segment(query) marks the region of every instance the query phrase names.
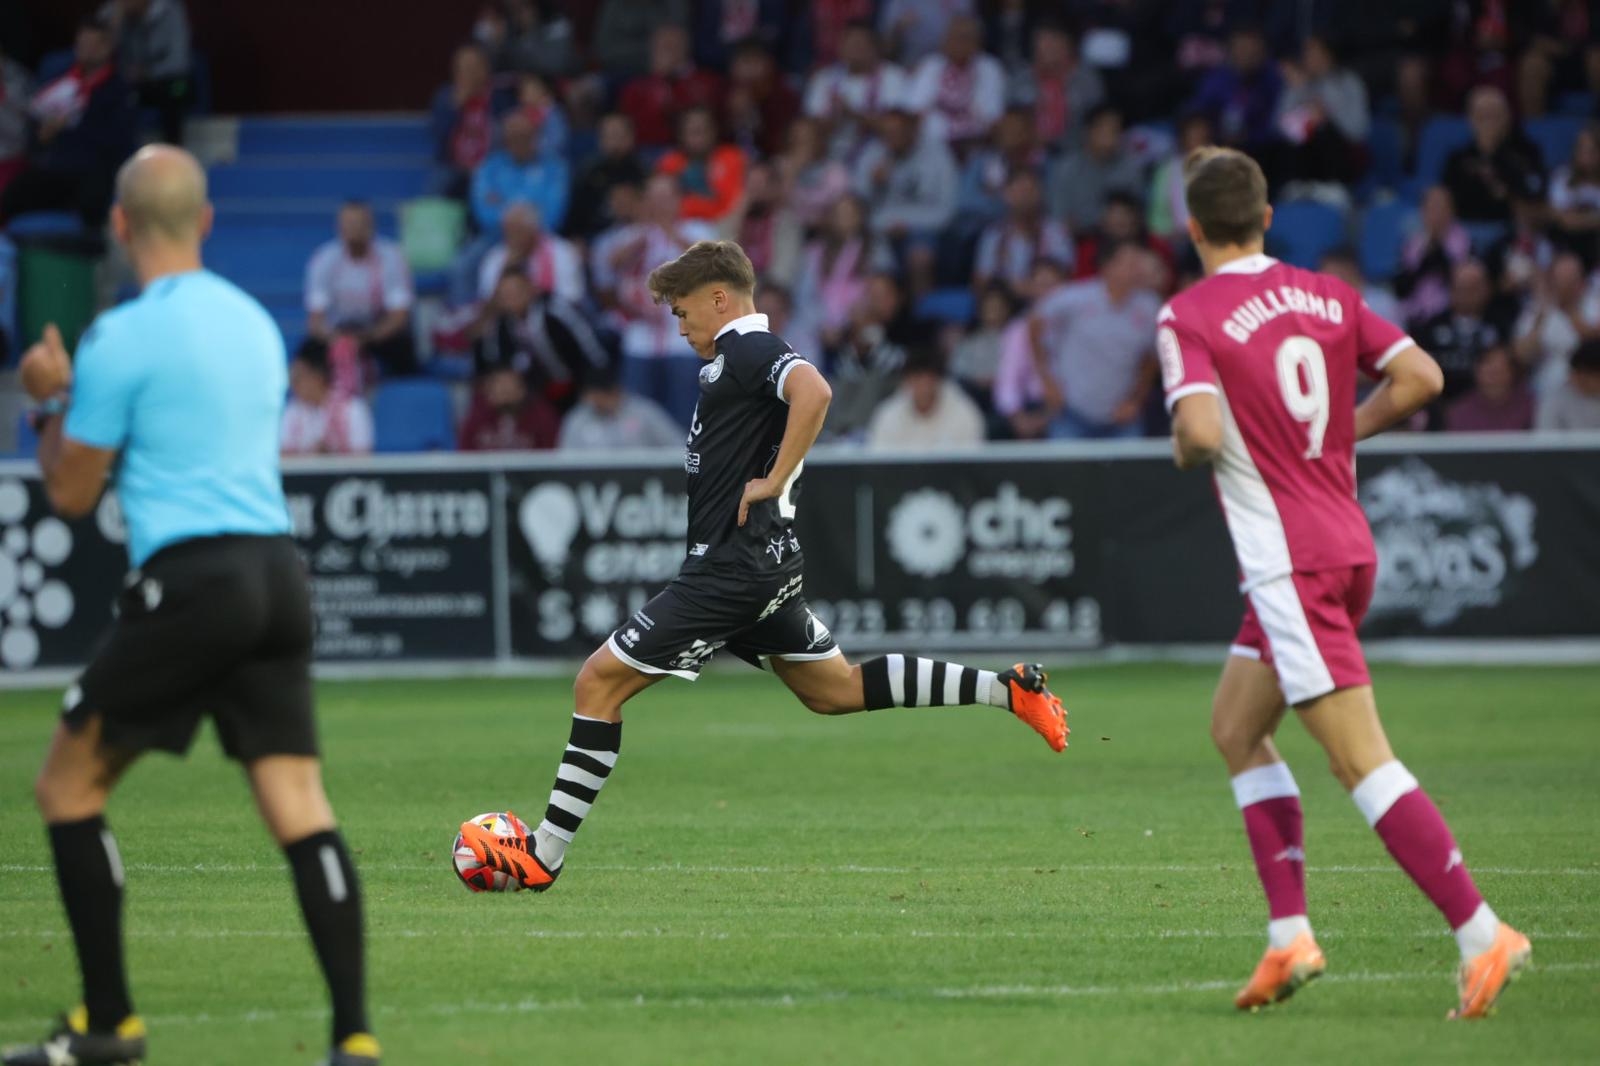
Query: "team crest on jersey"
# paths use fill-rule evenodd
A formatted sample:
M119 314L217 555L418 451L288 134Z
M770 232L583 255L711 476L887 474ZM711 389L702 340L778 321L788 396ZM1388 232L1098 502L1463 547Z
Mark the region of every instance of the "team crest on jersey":
M707 385L715 383L721 376L724 366L724 356L719 353L714 360L700 370L700 379Z

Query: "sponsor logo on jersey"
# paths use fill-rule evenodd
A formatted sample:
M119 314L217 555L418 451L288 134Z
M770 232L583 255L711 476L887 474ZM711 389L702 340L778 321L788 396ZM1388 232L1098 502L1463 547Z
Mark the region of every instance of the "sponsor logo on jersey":
M676 670L697 670L705 665L719 649L725 645L725 641L707 642L697 638L691 646L683 650L671 660L670 667Z
M1424 626L1443 626L1456 620L1466 610L1498 607L1517 575L1538 560L1539 547L1534 535L1538 511L1532 500L1490 483L1457 482L1445 479L1423 461L1413 458L1361 482L1358 495L1371 527L1379 559L1371 614L1414 614Z
M925 488L905 494L891 509L885 533L891 555L908 574L932 578L952 572L962 563L971 576L979 578L1012 578L1036 581L1069 576L1074 570L1070 501L1058 496L1026 497L1014 483L1000 483L993 495L963 505L940 489Z
M782 605L795 596L801 591L803 576L798 574L787 582L764 608L757 618L758 622L766 619L776 612Z
M720 377L724 368L724 356L719 353L710 363L700 369L699 375L702 382L706 384L714 384Z
M688 550L688 555L701 557L705 556L710 546L704 543L696 543Z
M799 354L791 350L784 353L775 359L768 371L767 380L769 384L775 384L784 368L790 363L800 358Z
M805 650L810 651L827 645L832 639L830 630L815 614L808 610L806 628L807 643Z
M784 530L769 538L765 551L774 558L775 564L781 565L786 551L798 552L800 547L797 539L791 531Z

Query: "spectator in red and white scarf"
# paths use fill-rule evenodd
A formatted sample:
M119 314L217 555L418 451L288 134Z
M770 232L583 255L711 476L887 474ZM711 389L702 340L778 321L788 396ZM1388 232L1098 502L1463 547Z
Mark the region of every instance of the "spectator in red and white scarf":
M29 120L28 111L30 76L26 68L7 55L0 54L0 192L25 165L28 146Z
M663 147L671 144L678 119L682 112L693 106L716 107L722 99L723 89L722 79L712 72L697 68L690 59L688 34L680 25L661 25L652 33L649 72L633 79L624 86L617 107L634 121L636 141L644 147Z
M1032 109L1037 140L1053 152L1074 147L1086 115L1105 99L1105 85L1095 67L1080 62L1076 43L1070 32L1061 24L1043 23L1033 29L1031 42L1032 60L1030 65L1012 72L1009 90L1009 103Z
M942 50L923 59L916 69L907 92L907 106L927 116L927 134L942 137L953 145L960 145L985 136L1004 110L1005 74L997 59L982 52L982 26L975 18L963 15L951 20Z
M479 268L477 294L481 301L492 296L503 272L510 265L523 264L527 275L539 292L551 292L569 302L581 302L585 297L586 287L581 256L571 243L545 230L537 208L522 200L508 206L502 216L502 241L487 252Z
M860 197L847 193L836 200L819 234L806 245L795 291L796 317L805 320L808 332L818 335L824 348L838 343L848 327L857 304L864 297L869 276L892 269L894 264L890 247L869 230L867 204Z
M77 210L88 227L99 227L109 207L115 171L132 151L135 125L129 87L117 73L112 62L114 40L107 26L91 19L80 24L75 41L75 62L66 73L37 90L27 106L34 127L28 165L11 181L0 201L0 222L24 213L39 210Z
M784 197L784 188L772 163L758 161L749 168L740 207L724 219L721 229L723 238L736 241L746 252L759 277L786 286L792 285L799 265L803 236L803 227L797 214Z
M785 151L773 161L784 186L783 197L794 209L802 222L808 229L820 224L838 198L850 190L850 173L841 161L828 157L821 123L813 118L801 117L789 125Z
M974 290L980 292L992 281L999 280L1015 288L1026 280L1036 259L1042 257L1071 265L1076 257L1071 235L1061 221L1045 215L1043 183L1034 170L1020 169L1011 173L1004 190L1006 216L986 227L978 242L972 281Z
M406 375L417 371L417 359L410 327L410 313L414 298L411 276L404 252L396 242L376 236L372 208L363 201L349 201L340 207L337 218L338 237L318 247L307 264L304 301L308 315L306 348L327 348L339 338L352 338L359 347L363 358L377 361L389 375Z
M478 44L468 43L458 47L453 55L451 83L436 91L432 109L432 123L437 169L433 184L435 193L461 199L466 199L472 173L486 158L492 146L500 101L495 100L491 80L491 61L488 52Z
M291 396L285 408L281 426L280 450L283 455L346 455L371 453L374 433L372 417L364 399L332 387L327 348L301 350L291 363L289 373Z
M819 68L811 77L806 89L804 103L806 114L825 123L835 157L852 162L857 151L870 137L877 119L904 97L907 85L906 73L900 66L882 59L879 39L870 22L851 22L842 33L838 62Z

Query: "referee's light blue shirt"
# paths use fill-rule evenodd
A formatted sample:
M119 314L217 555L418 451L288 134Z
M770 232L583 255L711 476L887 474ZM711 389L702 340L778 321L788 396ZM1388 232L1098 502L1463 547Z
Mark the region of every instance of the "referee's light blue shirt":
M73 393L64 434L87 445L122 453L113 479L129 534L129 561L136 568L163 547L188 539L226 534L282 534L290 530L279 465L279 434L287 384L286 356L281 334L264 308L238 287L209 271L201 270L157 278L135 300L102 314L85 334L75 355Z

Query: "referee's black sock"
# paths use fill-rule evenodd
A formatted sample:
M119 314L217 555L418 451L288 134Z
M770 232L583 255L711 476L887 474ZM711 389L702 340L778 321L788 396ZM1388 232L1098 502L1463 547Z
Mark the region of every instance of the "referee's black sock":
M94 1032L111 1032L133 1012L124 966L122 937L123 867L114 838L101 814L80 820L47 825L61 895L72 931L83 980L84 1002L88 1015L88 1029Z
M360 890L355 871L338 831L324 830L287 845L283 850L290 864L306 926L330 990L333 1012L333 1042L336 1046L351 1034L369 1032L365 1008L363 934Z
M917 707L985 704L1010 709L1010 694L994 671L982 670L946 662L893 653L862 663L862 672L865 709L872 710L894 707Z

